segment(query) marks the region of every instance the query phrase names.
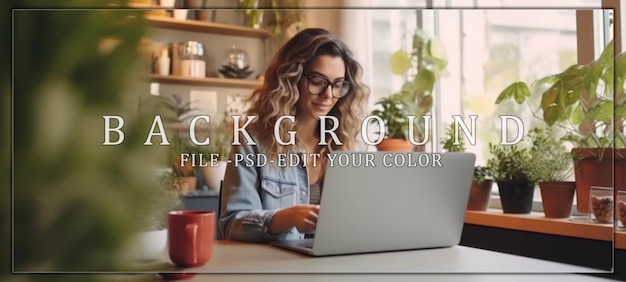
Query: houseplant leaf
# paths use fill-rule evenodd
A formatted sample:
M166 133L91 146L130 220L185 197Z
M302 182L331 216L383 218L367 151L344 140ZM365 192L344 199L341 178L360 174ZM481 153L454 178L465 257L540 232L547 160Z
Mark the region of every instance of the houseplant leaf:
M581 123L584 116L583 109L582 111L582 107L579 103L574 109L571 116L571 120L573 124L577 125Z
M552 104L556 103L557 97L559 93L559 87L556 85L554 85L551 87L543 93L541 103L541 108L545 111L548 107L554 105Z
M397 50L399 51L394 52L391 57L390 60L390 64L391 72L396 75L403 75L411 66L411 59L409 55L406 51L402 50Z
M614 59L613 53L614 47L614 43L612 39L606 46L603 50L600 56L597 60L592 63L595 65L599 65L603 68L606 69L613 65Z
M415 77L414 82L415 86L415 90L420 91L428 91L428 92L432 91L433 87L435 83L435 76L432 71L429 70L424 68L425 69L420 69L418 73Z
M551 126L555 124L560 115L560 111L561 111L559 107L555 105L551 105L543 110L543 117L547 125Z
M603 100L595 106L593 107L589 110L589 114L596 120L604 121L609 120L613 117L613 102L609 100Z
M605 76L605 72L608 67L612 66L613 62L613 45L612 40L603 51L600 57L588 66L589 70L584 76L583 81L590 93L595 93L598 86L599 80Z
M615 73L615 91L616 99L617 101L618 96L624 94L624 82L626 78L626 52L625 52L618 55L615 60L615 67L614 65L615 70L614 75Z
M530 90L531 92L535 92L540 87L545 84L550 84L550 86L552 86L558 81L559 77L558 73L557 75L552 75L544 77L533 82L530 86Z
M626 119L626 103L622 103L622 104L616 106L615 111L615 116L620 118L622 119Z
M515 101L519 104L523 103L526 98L531 96L530 95L530 91L526 83L516 83L514 86L514 90L513 97Z
M572 89L564 94L564 100L567 106L568 105L572 105L576 103L580 98L581 97L582 89L578 88L576 89Z
M419 50L423 47L424 43L427 39L430 36L423 30L418 28L418 29L415 30L413 37L412 46L414 50Z
M590 67L576 64L571 66L564 71L560 77L559 81L556 83L559 83L561 88L561 93L566 94L572 91L576 91L580 92L584 88L585 84L583 82L584 78L589 70Z
M427 50L429 51L429 55L433 58L442 61L447 61L447 56L446 47L442 40L436 37L430 39L427 43Z
M605 86L604 92L602 93L605 97L613 94L614 92L613 88L614 86L614 69L613 62L610 63L612 64L607 65L601 77L601 78L604 82Z
M495 103L498 104L507 99L512 98L519 104L523 103L526 98L530 96L530 91L526 83L519 81L514 83L513 83L507 87L501 92L497 98Z
M589 65L589 73L584 76L585 85L590 92L595 94L597 89L599 80L603 80L606 88L605 93L612 93L613 85L613 66L614 62L613 53L613 41L611 40L604 49L600 57Z

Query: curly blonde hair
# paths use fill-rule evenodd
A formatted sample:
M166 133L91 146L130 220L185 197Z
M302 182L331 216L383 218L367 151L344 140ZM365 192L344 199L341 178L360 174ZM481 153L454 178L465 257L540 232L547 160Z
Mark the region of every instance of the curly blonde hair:
M318 56L323 55L338 56L343 59L345 66L346 79L351 85L349 92L343 97L339 99L328 115L336 117L339 122L339 126L335 132L343 145L335 144L330 135L326 136L327 146L321 149L321 155L337 150L355 150L357 143L357 138L359 134L369 93L369 89L362 81L363 70L360 64L353 58L353 54L347 46L331 32L320 28L307 28L298 33L281 47L266 70L263 86L255 90L249 100L252 104L246 115L258 117L250 125L249 131L255 135L258 142L264 146L270 159L275 158L277 154L295 152L297 148L302 147L302 141L296 136L296 146L281 146L274 139L274 125L278 118L285 115L297 116L297 109L296 104L300 95L298 88L298 83L306 66ZM288 131L295 130L296 124L289 122L283 122L279 125L281 140L289 140ZM332 128L332 121L327 119L326 128Z

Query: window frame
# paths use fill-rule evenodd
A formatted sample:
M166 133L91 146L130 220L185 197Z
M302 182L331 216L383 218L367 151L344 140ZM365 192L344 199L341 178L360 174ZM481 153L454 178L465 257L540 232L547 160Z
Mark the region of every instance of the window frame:
M607 22L608 24L607 10L576 10L576 28L577 50L578 63L589 63L601 52L609 37L607 34ZM429 143L430 151L438 152L442 150L441 145L434 140L439 140L445 131L444 125L441 118L441 103L436 103L441 100L441 82L437 81L433 95L437 109L433 109L432 118L434 124L431 139ZM620 36L621 24L621 17L619 0L602 0L602 8L613 8L613 37L616 43L616 50L621 50L621 40ZM429 26L434 32L434 36L439 36L439 9L434 9L432 18L423 14L422 9L416 9L417 20L422 19L421 26L428 30ZM497 209L501 209L501 203L497 189L497 185L494 181L489 208ZM536 188L532 208L532 212L543 212L542 201L538 186ZM436 7L453 8L450 0L435 0L433 1L427 1L427 7L432 8ZM463 63L465 52L460 52L461 59L460 62L461 75L460 80L460 92L464 89ZM573 199L573 216L580 216L585 215L577 211L576 202L576 198ZM472 0L472 8L479 8L476 0ZM458 15L462 26L463 14L463 9ZM462 38L463 29L461 28L458 36ZM594 42L593 47L587 42ZM461 114L463 111L463 107L461 107ZM463 40L461 40L461 49Z

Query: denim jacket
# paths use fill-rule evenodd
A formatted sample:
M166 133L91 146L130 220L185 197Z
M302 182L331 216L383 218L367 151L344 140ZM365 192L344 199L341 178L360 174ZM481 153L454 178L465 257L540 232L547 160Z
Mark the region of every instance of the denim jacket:
M294 239L301 239L305 236L294 227L281 234L270 234L269 229L273 217L277 210L300 204L309 204L309 181L307 168L301 164L292 166L278 166L274 163L270 163L270 156L267 156L267 160L264 164L265 151L259 142L255 140L258 145L247 145L244 137L240 146L233 146L222 186L220 217L218 221L218 239L254 242L266 242L275 240Z

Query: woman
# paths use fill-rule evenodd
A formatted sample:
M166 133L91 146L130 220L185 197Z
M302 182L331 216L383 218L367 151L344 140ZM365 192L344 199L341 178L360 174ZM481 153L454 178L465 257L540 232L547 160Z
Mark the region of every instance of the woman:
M218 229L220 239L259 242L287 239L302 239L305 233L314 233L316 225L327 153L337 150L357 150L357 139L369 90L361 81L362 67L354 59L351 52L344 43L327 30L316 28L300 31L280 49L267 69L263 86L255 91L251 98L252 104L247 115L256 117L246 129L256 145L249 144L243 133L240 138L241 145L233 146L231 161L227 168L222 189L221 210ZM320 116L334 116L339 124L335 132L340 143L329 134L324 135L325 142L320 142ZM274 135L274 126L281 116L295 116L294 120L283 119L279 123L279 141ZM296 156L296 165L287 158L287 164L280 162L281 156ZM291 139L290 132L295 132L293 145L281 145L278 141L287 142ZM325 119L326 130L334 127L332 119ZM244 158L249 162L235 162Z

